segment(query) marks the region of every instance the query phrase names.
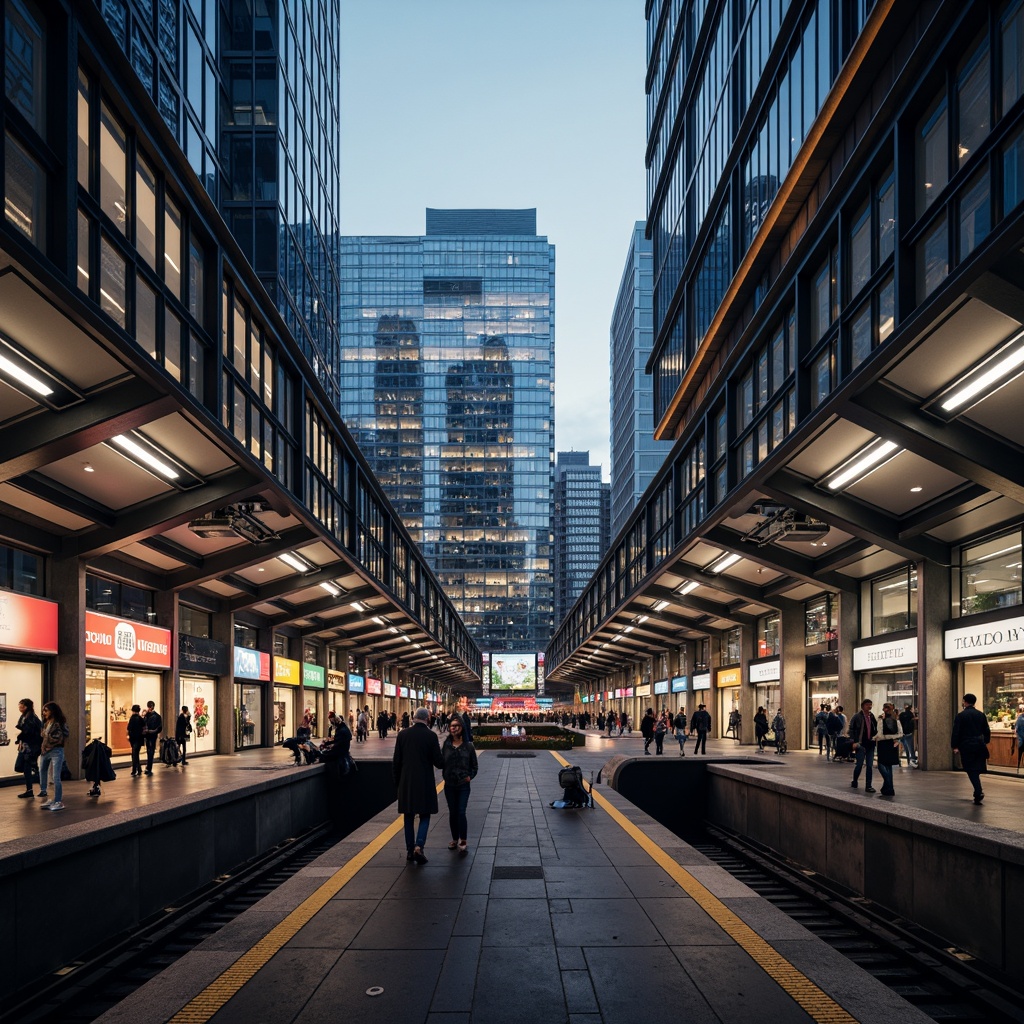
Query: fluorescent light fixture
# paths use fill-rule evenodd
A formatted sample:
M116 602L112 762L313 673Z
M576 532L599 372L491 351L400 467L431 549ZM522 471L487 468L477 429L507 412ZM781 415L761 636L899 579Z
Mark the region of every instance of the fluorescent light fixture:
M380 616L373 616L372 621L379 625L383 626L387 624L385 619Z
M884 463L888 461L901 451L895 442L883 441L876 437L871 443L859 452L842 467L838 473L826 482L829 490L838 490L864 477Z
M631 632L636 628L632 625L628 625L624 627L623 632L625 633L629 633Z
M334 584L328 581L320 583L321 588L328 592L331 596L336 598L341 595L341 589Z
M285 564L299 572L307 572L311 567L307 562L298 555L293 552L285 552L277 556Z
M1008 553L1020 550L1022 545L1016 544L996 551L975 560L978 563L986 561Z
M653 612L660 612L669 606L670 601L663 599L656 602L653 606Z
M740 560L741 556L736 553L730 553L723 556L711 565L708 570L712 573L719 574Z
M402 634L402 640L407 643L412 643L412 641L410 637L404 634Z
M398 634L400 631L397 627L393 626L388 626L388 631L393 634Z
M697 581L689 581L678 588L677 593L683 596L687 595L694 591L699 585Z
M357 600L350 603L350 607L351 607L359 612L364 612L367 610L367 606L360 601Z
M131 437L122 434L112 437L109 443L113 445L132 456L133 459L142 464L144 468L150 469L166 479L173 480L178 478L179 471L157 456L154 452L143 446Z
M648 615L644 614L639 616L637 620L637 624L641 624L649 619Z
M54 391L50 386L21 367L5 356L0 353L0 371L37 394L44 396L52 395Z
M622 634L616 634L616 635L612 637L612 642L617 642L621 640L622 638Z
M946 412L954 412L969 404L973 405L987 397L1024 369L1024 332L1019 332L1008 344L998 351L1005 354L990 356L966 375L940 403L940 408Z

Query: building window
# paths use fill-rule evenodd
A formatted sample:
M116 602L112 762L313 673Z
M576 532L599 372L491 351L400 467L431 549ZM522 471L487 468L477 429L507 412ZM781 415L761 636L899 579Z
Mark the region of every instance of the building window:
M834 346L830 344L812 362L810 374L811 405L814 409L825 400L832 390L835 374L835 365Z
M915 567L909 567L871 582L871 613L872 635L879 635L916 627L917 595L917 571Z
M237 623L234 626L234 645L247 649L256 650L258 642L258 629L254 627Z
M121 327L126 327L126 264L124 259L119 253L112 242L105 234L101 238L99 295L101 308Z
M866 202L854 217L850 235L850 297L856 297L870 278L872 267L872 248L870 206Z
M833 323L837 314L836 277L837 263L836 252L833 248L828 258L819 268L811 281L810 337L812 342L819 340Z
M43 559L39 556L0 544L0 588L23 594L38 596L43 596Z
M959 258L963 261L987 236L991 227L989 174L987 168L978 173L963 190L959 202Z
M962 548L960 572L960 615L966 615L1003 608L1022 605L1021 567L1022 563L1022 537L1020 529Z
M919 300L923 300L935 290L947 276L949 268L947 226L945 218L941 215L917 245L917 288Z
M43 249L45 242L46 176L42 167L8 132L5 136L6 149L5 158L5 214L7 221L29 238L38 247Z
M756 651L754 656L758 658L779 655L779 631L780 617L777 612L761 617L757 620Z
M889 337L894 329L895 319L895 302L894 279L891 274L883 283L878 291L878 342L881 343Z
M918 125L916 166L917 208L918 215L924 213L948 182L949 166L947 116L947 108L945 96L935 100Z
M8 99L40 137L46 138L45 43L44 24L35 6L25 0L5 0L5 92Z
M1006 215L1013 211L1024 198L1024 129L1013 135L1003 146L1003 214Z
M850 332L851 370L855 368L869 356L872 349L872 321L870 303L860 309L855 315L851 325Z
M990 92L988 43L986 39L964 63L957 79L958 123L957 166L962 166L975 153L990 131Z
M135 242L138 253L153 270L158 271L156 231L157 227L157 183L156 176L144 159L139 154L136 159L135 220Z
M179 629L181 633L195 637L210 638L212 634L212 614L181 604L179 608Z
M805 603L805 646L814 646L825 642L834 643L838 635L837 621L838 605L829 594L823 594Z
M127 148L125 131L105 103L101 105L100 126L100 204L103 211L123 234L127 232L126 184L127 180Z
M723 655L725 664L735 664L740 662L742 654L742 646L741 642L742 634L741 628L737 627L726 631L723 638Z
M86 577L86 607L91 610L136 621L153 623L156 617L153 605L153 593L138 587L120 583L87 572Z
M1002 113L1004 117L1024 91L1024 3L1017 2L1004 17L1001 26L1001 44L1002 65L1001 69L1002 87Z
M182 217L177 207L170 199L166 197L164 216L164 280L169 291L177 298L181 298L182 284Z

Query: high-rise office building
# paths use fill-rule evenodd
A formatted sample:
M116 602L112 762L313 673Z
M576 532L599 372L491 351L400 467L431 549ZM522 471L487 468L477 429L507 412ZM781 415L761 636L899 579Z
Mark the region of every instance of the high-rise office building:
M601 481L601 465L590 465L589 452L558 452L555 464L554 562L555 582L555 622L560 622L592 577L608 545L610 485Z
M341 239L340 410L410 532L416 538L475 639L487 651L541 651L550 637L554 615L551 554L554 348L554 247L536 231L536 210L427 210L426 234L414 237L345 237Z
M653 382L645 368L652 349L652 244L645 236L645 222L639 221L635 224L614 309L610 332L611 536L618 534L671 449L671 442L655 441L653 434Z
M332 398L337 394L337 245L340 199L339 35L340 0L308 0L286 4L265 0L159 0L130 4L125 0L94 0L108 26L208 194L218 206L242 250ZM111 114L108 127L114 142L124 143L126 128Z

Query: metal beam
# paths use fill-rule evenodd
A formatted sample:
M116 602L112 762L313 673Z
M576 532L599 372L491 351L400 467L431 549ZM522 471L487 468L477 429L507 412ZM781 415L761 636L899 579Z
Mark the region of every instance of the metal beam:
M911 537L928 532L986 504L996 496L989 489L979 484L968 483L900 520L900 537Z
M231 602L232 610L266 601L274 602L295 592L317 586L321 583L333 581L339 574L352 572L352 567L346 561L338 560L306 574L284 576L262 585L257 585L252 598L236 599ZM304 527L295 527L283 534L281 540L290 539L280 551L268 551L262 544L253 547L258 556L255 561L247 560L247 565L257 564L282 551L289 551L293 548L313 538ZM310 602L309 606L335 607L344 600L343 594L336 597L325 594L326 601L319 598L314 602ZM298 606L294 606L300 612L291 618L303 617ZM207 567L203 566L200 571L205 576ZM277 542L269 542L268 548ZM233 568L237 572L237 563ZM231 548L232 553L238 548Z
M163 536L154 536L142 541L141 544L160 554L180 562L185 565L197 568L202 565L203 559L201 555Z
M803 478L788 470L781 470L773 476L766 486L772 497L790 503L799 509L809 511L833 525L901 556L909 561L929 560L939 564L949 564L949 546L924 536L901 539L899 519L840 494L828 493L815 489ZM836 582L827 585L840 589L851 590L852 580L834 573L821 574L815 571L813 561L808 560L810 582L823 581L823 575Z
M127 431L135 429L178 410L181 404L171 396L161 394L141 380L134 378L114 385L65 410L35 416L0 430L0 482L11 480L64 458L74 455Z
M143 503L118 516L116 522L110 527L81 534L64 542L65 554L88 558L113 552L129 544L141 541L186 523L198 515L251 495L259 485L249 472L239 467L235 467L224 474L186 492L174 492L154 501Z
M117 513L113 509L87 498L80 493L42 474L31 472L23 475L12 481L11 485L66 512L87 520L101 527L111 528L117 523Z
M877 383L853 398L840 410L843 417L898 444L902 447L956 474L1024 504L1024 462L1017 447L972 426L965 420L942 422L921 412L919 399L911 400L891 387Z

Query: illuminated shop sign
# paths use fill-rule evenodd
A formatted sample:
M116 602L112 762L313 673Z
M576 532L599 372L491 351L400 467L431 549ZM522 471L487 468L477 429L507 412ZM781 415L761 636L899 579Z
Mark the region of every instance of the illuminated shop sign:
M741 681L741 672L739 667L735 667L719 670L717 674L717 683L719 687L728 687L739 686Z
M87 659L119 663L128 663L136 666L163 669L169 669L171 665L171 631L137 622L130 622L86 610L85 637L85 654Z
M234 674L235 678L265 681L270 680L270 657L269 653L237 646L233 648Z
M956 660L993 654L1019 652L1024 650L1024 617L1018 616L1008 619L970 627L961 627L948 630L944 632L944 657L949 660Z
M302 676L302 665L298 661L278 656L273 656L273 681L278 684L292 686L299 686Z
M751 662L748 666L749 682L753 684L779 681L781 677L781 659L775 658L768 661L758 662Z
M916 664L918 659L918 648L916 636L900 640L857 647L853 648L853 669L858 672L890 667Z
M687 691L688 685L688 677L685 675L679 675L672 678L671 683L671 692L675 693Z
M304 688L325 689L326 673L323 667L308 663L302 663L302 672L303 684Z
M711 683L711 676L709 672L703 672L694 674L693 681L693 688L695 691L700 690L709 690Z
M57 654L58 606L56 602L6 591L0 591L0 649L38 654Z

